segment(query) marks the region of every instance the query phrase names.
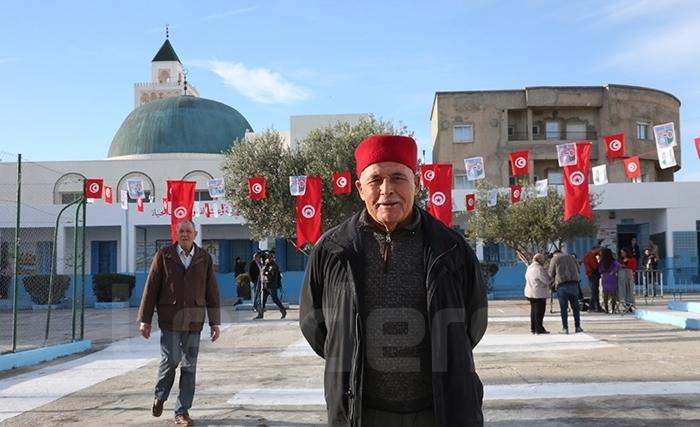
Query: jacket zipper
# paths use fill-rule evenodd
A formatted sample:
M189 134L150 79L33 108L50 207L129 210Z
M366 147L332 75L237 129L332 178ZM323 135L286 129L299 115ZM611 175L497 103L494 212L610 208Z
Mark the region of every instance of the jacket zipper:
M383 256L384 262L384 273L387 273L389 268L390 256L392 240L390 235L388 232L385 236L385 244Z

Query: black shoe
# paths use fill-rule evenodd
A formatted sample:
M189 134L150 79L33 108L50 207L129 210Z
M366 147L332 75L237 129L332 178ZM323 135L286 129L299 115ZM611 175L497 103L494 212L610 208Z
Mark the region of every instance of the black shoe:
M580 327L576 327L575 329L575 333L582 333L585 331Z
M263 315L262 313L258 313L258 315L256 317L252 318L252 320L256 320L263 319Z
M537 335L544 334L550 334L550 332L546 330L543 329L543 330L536 332Z
M281 319L285 319L287 314L287 311L286 310L282 310L281 313Z
M152 405L152 415L155 417L160 417L162 414L164 401L159 399L155 398Z

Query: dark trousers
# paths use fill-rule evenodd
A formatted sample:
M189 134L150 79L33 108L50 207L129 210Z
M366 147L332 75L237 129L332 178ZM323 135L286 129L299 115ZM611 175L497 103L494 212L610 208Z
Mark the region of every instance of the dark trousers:
M572 309L576 328L580 328L580 310L578 296L578 282L567 282L560 285L557 289L557 294L561 313L562 325L564 329L568 329L568 305L570 305Z
M588 276L589 284L591 291L591 296L589 308L591 311L600 309L599 294L600 296L599 289L599 277L593 276Z
M263 294L261 310L264 311L268 297L269 295L277 306L283 314L286 310L283 305L278 296L278 289L271 289L263 288Z
M258 282L254 282L256 283L251 283L251 290L253 302L253 307L255 311L259 311L260 307L261 299L261 291L262 285Z
M418 412L412 413L397 413L378 410L363 406L362 411L362 427L432 427L435 425L433 408Z
M528 298L530 305L530 311L531 333L541 333L545 331L543 324L543 319L545 314L546 304L546 298Z
M200 332L186 332L161 330L161 358L155 390L155 398L165 401L169 396L174 380L178 365L180 365L179 393L175 407L175 414L187 414L192 405L195 390L196 368L200 338Z

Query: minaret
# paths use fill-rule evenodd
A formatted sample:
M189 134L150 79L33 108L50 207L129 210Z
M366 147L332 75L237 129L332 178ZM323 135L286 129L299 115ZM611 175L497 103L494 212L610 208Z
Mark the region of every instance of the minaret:
M134 93L135 108L157 99L179 96L186 94L194 96L199 96L198 91L189 81L185 87L185 71L183 66L169 41L169 29L166 24L166 39L154 57L151 63L151 81L146 83L136 83Z

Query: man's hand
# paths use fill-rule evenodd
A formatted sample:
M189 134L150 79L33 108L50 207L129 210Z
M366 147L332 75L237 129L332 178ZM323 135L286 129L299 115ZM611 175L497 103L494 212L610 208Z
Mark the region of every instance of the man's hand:
M217 340L219 338L220 334L220 327L217 325L212 325L214 326L210 326L210 330L211 340L213 342Z
M150 338L151 330L151 325L143 322L141 322L140 325L139 329L140 333L144 338L148 339Z

